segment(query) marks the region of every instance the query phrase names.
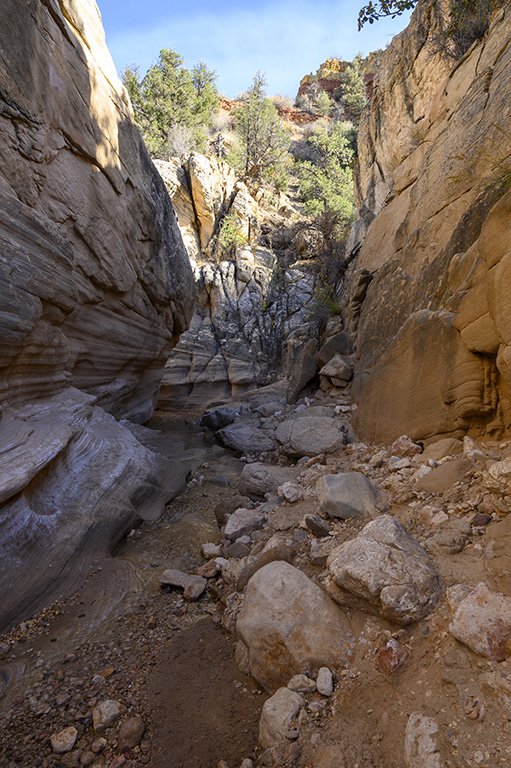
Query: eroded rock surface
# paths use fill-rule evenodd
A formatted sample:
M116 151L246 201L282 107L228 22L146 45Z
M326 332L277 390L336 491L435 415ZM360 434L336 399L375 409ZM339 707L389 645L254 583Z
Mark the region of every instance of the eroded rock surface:
M362 438L390 442L404 432L416 440L467 433L490 435L509 428L510 331L509 308L511 194L508 190L510 139L503 120L509 101L509 64L511 60L511 10L507 5L492 15L489 31L455 64L435 52L432 42L439 29L438 6L419 2L408 28L384 51L375 81L371 107L362 118L359 136L358 190L360 218L353 229L349 246L355 256L346 281L344 317L350 330L356 333L357 357L354 388L359 406L355 426Z
M310 319L316 275L299 256L297 238L300 230L292 223L293 209L288 199L280 194L273 210L254 197L244 183L236 180L233 170L226 162L194 152L184 161L156 162L175 205L184 241L193 262L198 294L197 308L188 332L183 335L168 362L161 392L162 402L180 406L185 402L201 405L231 395L238 395L250 387L273 380L286 369L296 371L295 358L317 333L317 323ZM216 244L225 215L237 217L240 236L247 241L232 254L223 253ZM313 353L311 372L297 383L300 390L316 372L316 361Z
M98 9L93 1L20 4L9 0L3 6L2 60L0 64L0 249L0 386L2 473L0 480L2 557L0 625L6 625L46 592L46 599L79 548L85 561L103 556L138 517L154 517L185 480L178 466L143 446L116 418L146 421L154 409L167 356L190 319L193 302L193 278L169 198L134 125L126 92L118 79L106 46ZM75 562L72 575L78 576L81 567Z
M442 584L436 568L424 550L407 532L403 525L388 515L383 515L366 525L358 537L342 545L329 556L327 563L330 576L327 586L330 595L342 604L377 613L397 623L405 625L425 617L434 609L442 594Z

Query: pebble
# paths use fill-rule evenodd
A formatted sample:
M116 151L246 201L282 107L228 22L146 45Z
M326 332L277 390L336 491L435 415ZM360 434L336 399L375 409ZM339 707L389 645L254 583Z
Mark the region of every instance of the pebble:
M316 682L304 674L298 674L291 678L287 685L290 690L301 693L302 692L314 692L316 689Z
M333 676L331 671L326 667L321 667L318 672L316 683L317 688L318 692L324 696L328 697L332 695L334 687L333 682Z
M227 553L230 558L240 558L248 556L250 553L249 547L245 544L238 540L231 544L227 548Z
M122 753L131 750L140 743L145 731L145 724L142 718L138 715L127 718L123 721L119 730L118 743L118 751Z
M59 754L70 752L74 746L78 736L78 730L73 726L71 726L55 734L50 737L51 746L54 753Z
M95 754L99 754L106 746L107 745L107 741L104 737L100 737L96 739L95 739L93 743L92 744L91 749Z
M202 545L201 551L202 555L205 559L211 559L222 555L222 549L220 544L216 544L209 542Z
M305 516L305 523L309 529L316 537L321 538L327 537L332 530L332 528L328 523L317 515L313 514Z
M294 503L300 500L303 496L303 492L301 488L296 484L291 482L286 482L278 488L278 495L284 497L284 499L290 503Z
M195 602L204 591L207 585L207 580L201 576L191 575L175 569L167 569L161 574L160 581L161 585L179 587L184 589L183 596L185 600Z
M491 515L487 514L480 513L476 513L473 518L471 522L472 526L479 527L488 525L492 519Z
M125 708L117 701L113 700L105 700L94 708L92 713L93 721L94 731L98 732L104 730L114 724L119 718Z
M109 768L122 768L126 763L126 758L123 756L116 756L109 764Z
M78 768L80 765L80 758L82 754L80 750L74 750L74 751L67 753L62 756L61 761L67 768Z
M220 570L220 567L216 559L210 559L210 560L195 570L196 575L200 576L207 579L212 578L218 574Z

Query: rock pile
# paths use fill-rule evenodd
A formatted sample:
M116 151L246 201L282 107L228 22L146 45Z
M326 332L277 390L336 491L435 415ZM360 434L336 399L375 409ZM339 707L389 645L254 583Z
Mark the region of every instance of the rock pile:
M215 579L225 605L221 623L238 637L236 657L242 671L255 677L272 695L263 708L260 726L261 765L310 765L328 768L338 760L335 722L343 722L343 703L358 695L363 697L370 676L372 689L392 678L400 692L410 687L422 689L425 677L434 690L435 668L458 688L467 721L486 717L508 691L481 663L461 662L476 675L468 698L462 682L468 674L444 659L459 641L493 665L511 656L506 615L508 598L478 581L485 554L499 578L506 580L505 560L498 564L500 552L480 545L489 524L498 525L499 492L506 493L507 443L482 446L473 441L439 440L425 447L403 435L390 447L350 442L311 457L312 449L301 456L288 450L286 442L279 438L270 452L243 454L245 489L253 493L254 517L260 512L258 527L247 533L243 557L223 561ZM452 765L493 765L461 722L450 742L441 724L446 720L428 706L427 698L424 707L406 718L397 710L403 754L396 763L387 751L387 765L444 767L454 739L459 760ZM282 400L265 411L263 389L240 412L238 423L261 429L254 414L267 411L263 428L278 436L292 424L331 421L347 435L349 406L337 401L331 412L330 396L321 390L302 404L291 406ZM301 491L296 500L287 500L272 473L282 478L287 471ZM285 542L286 555L260 567L258 560L271 550L278 551ZM360 746L344 734L340 752L361 755ZM378 732L362 754L375 754L388 737ZM315 730L328 714L333 726L323 725L320 750ZM422 676L414 666L418 653L426 666ZM228 555L227 527L223 529L222 553ZM356 627L355 616L364 616L362 633ZM454 588L450 584L461 579L466 585ZM327 608L325 591L334 599ZM311 446L316 432L309 427Z

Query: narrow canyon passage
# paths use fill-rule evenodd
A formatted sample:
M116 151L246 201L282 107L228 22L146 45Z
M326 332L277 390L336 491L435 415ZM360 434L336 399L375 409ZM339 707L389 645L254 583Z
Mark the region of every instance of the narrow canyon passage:
M17 627L2 642L0 668L0 765L58 765L48 760L47 729L58 713L63 723L70 715L83 725L83 740L90 727L90 706L99 699L117 699L143 715L151 739L142 745L150 751L139 753L140 764L164 768L191 768L215 764L222 758L239 762L256 748L262 689L253 681L244 681L235 662L232 636L220 627L217 612L218 601L209 595L196 604L183 601L179 590L163 589L158 582L163 569L171 567L190 572L204 562L199 551L203 543L218 540L219 534L214 508L228 503L229 497L238 498L236 486L243 465L230 450L218 445L210 433L197 425L201 412L155 413L151 425L183 445L183 457L193 469L188 489L170 504L159 521L142 523L119 545L112 559L97 563L71 598L60 602Z
M506 517L485 513L497 498L485 489L491 475L480 471L482 455L490 470L507 466L511 450L508 441L480 445L471 440L438 440L425 449L404 436L388 447L354 441L324 452L334 428L350 432L350 395L312 390L292 406L283 402L283 383L248 393L243 400L214 405L202 419L211 429L200 426L201 411L156 412L149 425L181 442L183 459L191 465L186 489L168 505L160 520L142 523L124 539L111 559L96 564L74 594L21 624L1 640L0 768L69 768L90 765L100 768L246 768L251 765L303 768L408 767L417 759L430 766L504 765L511 742L511 732L499 715L509 679L506 660L494 651L506 631L491 622L496 611L506 622L507 598L492 591L505 591L509 527ZM202 580L201 593L185 595L181 587L165 586L177 571L194 583ZM367 585L377 579L386 584L379 597L372 597ZM275 441L265 452L250 451L262 439ZM61 752L55 749L55 736L71 740ZM483 607L474 613L474 599ZM331 680L324 686L325 668Z

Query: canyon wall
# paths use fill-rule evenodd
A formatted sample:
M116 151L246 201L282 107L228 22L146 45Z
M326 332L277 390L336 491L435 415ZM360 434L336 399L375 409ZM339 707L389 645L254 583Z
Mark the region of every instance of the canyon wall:
M81 565L105 554L138 517L154 517L183 483L184 473L178 464L141 445L128 421L141 423L148 419L154 407L167 357L192 316L194 299L193 276L168 194L146 151L132 117L129 101L106 47L99 12L94 0L6 0L2 8L0 79L0 445L2 460L0 487L1 627L53 595L65 573L80 575Z
M357 363L353 390L358 406L356 425L360 437L389 442L405 432L422 441L437 436L471 434L487 438L509 432L511 425L511 324L507 291L511 276L511 98L509 74L511 63L511 7L494 13L488 32L457 63L434 52L434 39L439 29L435 10L420 2L407 29L395 38L383 55L375 83L373 99L360 124L357 184L359 218L351 232L349 248L352 261L345 281L344 320L356 339Z
M317 263L304 257L308 254L303 222L296 221L296 212L290 200L283 194L272 193L271 206L264 196L269 192L263 187L254 197L245 184L237 179L232 168L224 161L193 152L185 161L155 162L169 189L177 215L183 238L194 266L197 285L197 306L188 331L183 334L168 360L160 394L160 404L164 407L200 406L276 380L287 369L289 373L304 344L317 336L318 324L315 292ZM236 218L242 243L228 254L216 243L226 215Z

